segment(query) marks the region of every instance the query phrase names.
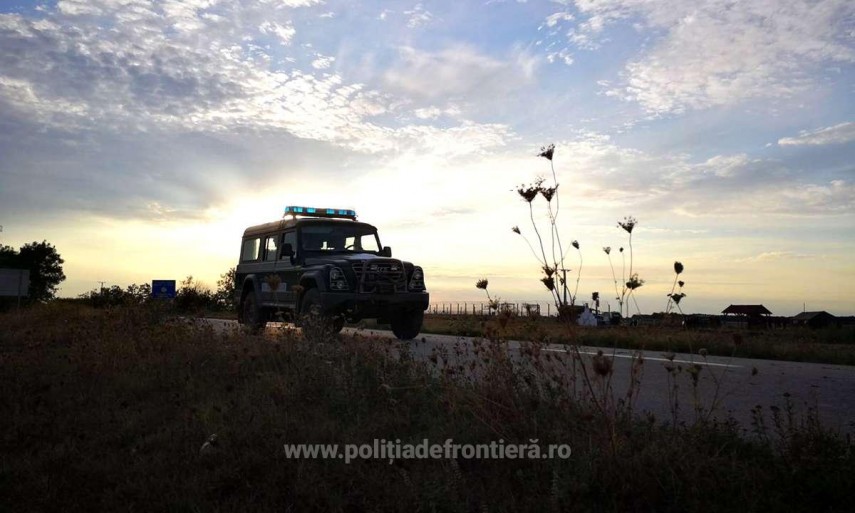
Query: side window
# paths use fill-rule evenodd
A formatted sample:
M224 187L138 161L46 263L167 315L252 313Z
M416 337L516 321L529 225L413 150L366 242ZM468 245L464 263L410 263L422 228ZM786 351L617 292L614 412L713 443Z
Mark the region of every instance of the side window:
M256 238L254 239L250 239L244 240L242 248L241 257L241 261L253 261L258 260L259 256L260 244L260 238Z
M290 231L285 233L284 234L282 240L282 245L283 249L286 244L290 244L293 251L296 252L297 250L296 231ZM280 258L282 259L289 260L289 257L285 255L284 250Z
M265 261L272 261L276 260L277 256L277 236L270 236L266 238L265 253Z

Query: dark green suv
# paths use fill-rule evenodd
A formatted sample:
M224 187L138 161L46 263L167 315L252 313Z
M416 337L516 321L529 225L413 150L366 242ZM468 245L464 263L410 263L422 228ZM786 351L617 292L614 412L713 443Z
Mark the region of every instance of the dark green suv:
M277 314L298 324L306 322L315 315L325 327L335 332L340 331L345 322L355 322L367 318L377 319L379 323L390 324L393 332L399 339L408 340L418 335L429 300L421 267L391 257L391 248L381 246L376 227L356 220L356 213L350 210L288 206L282 220L250 227L243 234L240 257L236 270L235 298L238 302L239 322L254 331L259 331Z

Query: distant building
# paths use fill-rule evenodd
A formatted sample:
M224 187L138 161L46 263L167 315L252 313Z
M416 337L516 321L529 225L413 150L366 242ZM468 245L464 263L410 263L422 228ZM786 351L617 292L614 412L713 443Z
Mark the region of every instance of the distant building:
M730 305L722 311L723 316L722 321L723 326L740 328L764 326L768 324L769 317L772 313L762 305Z
M740 315L750 317L761 317L765 315L771 315L772 313L762 305L731 305L722 311L723 314L728 315Z
M813 312L803 312L791 318L794 325L811 327L812 328L822 328L839 324L837 317L824 311L817 311Z

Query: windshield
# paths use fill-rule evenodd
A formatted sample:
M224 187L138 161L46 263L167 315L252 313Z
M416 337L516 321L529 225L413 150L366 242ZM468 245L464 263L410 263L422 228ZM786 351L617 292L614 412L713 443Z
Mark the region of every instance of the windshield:
M315 224L303 226L301 230L301 246L303 250L312 251L347 252L371 252L376 253L380 251L380 243L375 229L368 225L341 223L331 223L329 224Z

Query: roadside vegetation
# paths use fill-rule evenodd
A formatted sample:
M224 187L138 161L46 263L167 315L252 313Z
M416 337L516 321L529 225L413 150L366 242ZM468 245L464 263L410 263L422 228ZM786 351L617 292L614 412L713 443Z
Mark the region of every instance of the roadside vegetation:
M269 330L261 337L238 331L217 332L208 325L176 317L159 302L98 308L79 302L54 302L0 315L0 495L11 510L282 511L848 511L855 500L855 453L850 439L822 427L810 413L803 417L785 406L770 420L756 423L748 434L731 422L716 423L699 414L695 422L684 424L634 416L632 390L611 390L612 364L608 357L541 351L541 343L527 344L513 363L504 347L516 320L499 315L481 327L490 336L471 346L460 345L425 354L420 342L404 343L361 336L327 336L306 340L298 329ZM569 459L538 460L516 459L357 460L287 459L282 448L284 443L370 444L375 439L441 443L450 438L456 443L567 444L573 449ZM636 357L631 372L653 364ZM691 373L674 376L691 388Z
M855 365L855 327L849 326L814 329L803 327L790 327L782 329L701 328L687 329L680 327L678 318L673 326L631 326L581 327L559 322L555 318L516 316L508 321L505 333L508 339L513 340L562 344L570 344L634 350L672 351L680 353L694 353L703 347L710 355L729 356L733 354L733 342L735 335L740 341L737 353L738 357L847 365ZM426 315L422 333L429 333L479 337L488 336L491 316L443 315Z

